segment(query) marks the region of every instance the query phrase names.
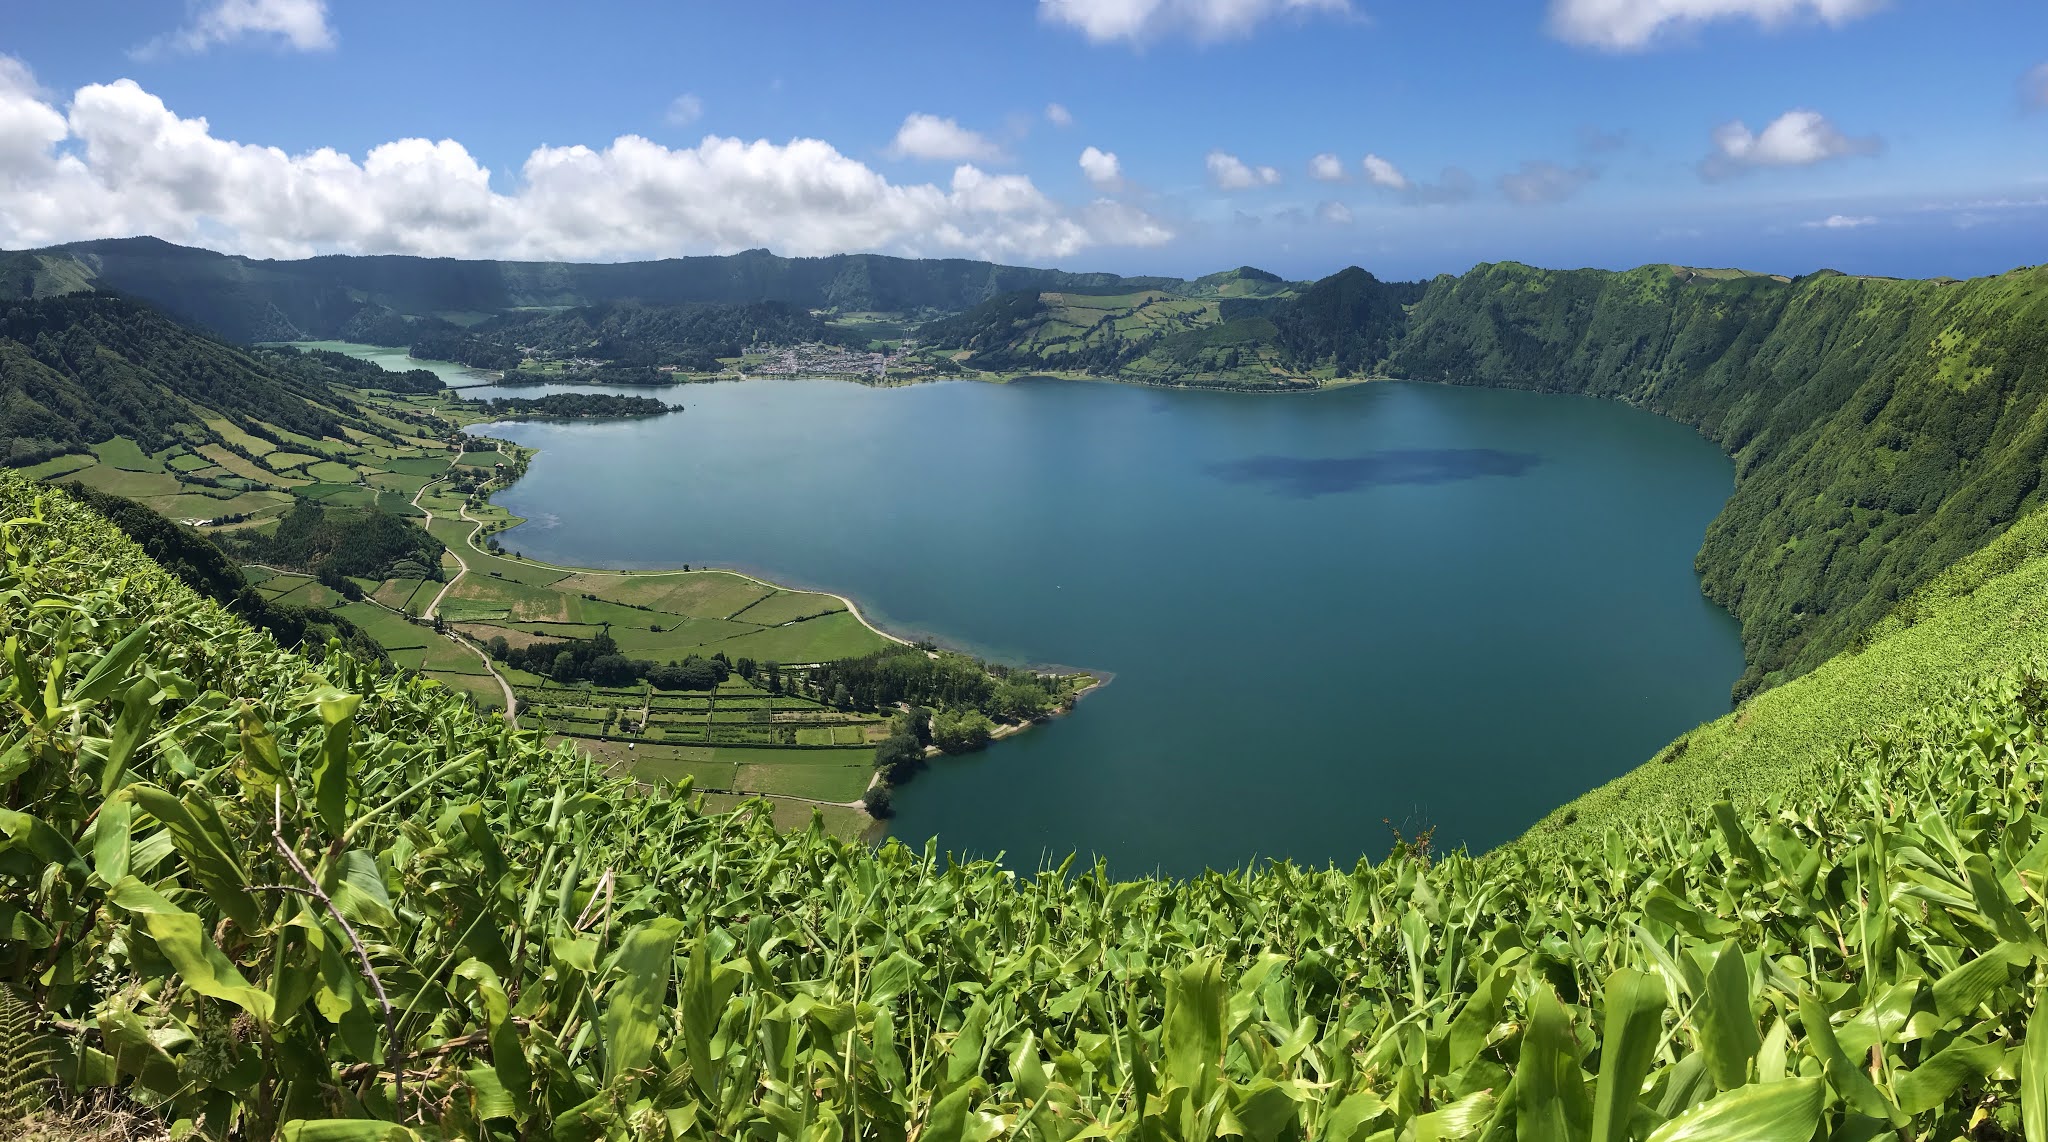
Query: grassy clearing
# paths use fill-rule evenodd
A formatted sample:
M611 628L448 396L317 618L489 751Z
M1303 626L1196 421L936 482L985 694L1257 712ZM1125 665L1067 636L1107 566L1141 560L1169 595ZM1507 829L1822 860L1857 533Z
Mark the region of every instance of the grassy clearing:
M66 477L98 490L132 499L173 496L179 494L182 487L174 476L160 471L153 473L127 471L102 463L76 471Z
M145 454L136 442L126 436L118 436L91 447L102 464L132 472L161 473L166 471L163 458Z
M576 594L589 593L610 601L682 615L712 618L725 618L774 593L773 589L754 580L733 573L711 571L640 574L577 573L559 582L559 588Z
M821 593L778 591L732 616L737 620L762 626L773 626L847 610L846 604L836 596Z
M360 475L354 467L328 460L322 460L306 466L305 470L307 475L319 481L338 483L352 483Z
M755 633L760 629L746 624L713 619L684 619L658 614L652 618L665 629L656 633L645 626L612 626L611 635L619 644L623 654L655 660L678 660L690 653L703 653L707 658L714 648L721 648L734 639ZM637 613L641 619L651 617L644 613Z
M365 482L370 486L377 489L401 494L410 497L433 480L433 477L391 472L379 472L365 477Z
M405 618L368 603L350 603L335 609L367 633L396 658L398 652L404 650L420 651L424 649L429 638L434 637L430 629L408 622Z
M34 480L51 480L93 466L98 462L96 457L87 455L70 455L58 457L16 470L27 478Z
M227 442L255 457L266 457L277 450L278 446L271 441L246 433L227 419L211 419L203 422L208 429Z
M501 711L504 706L503 692L495 680L485 674L471 674L437 670L423 671L425 676L469 696L481 711Z
M404 610L424 605L426 598L421 597L422 587L438 592L441 584L430 580L414 579L391 579L380 584L370 593L376 601L394 610Z
M767 629L721 642L715 646L732 658L750 657L760 661L776 661L788 664L820 662L861 656L888 647L889 641L866 626L851 613L843 612Z
M867 755L862 751L848 751L862 754L863 759L855 764L825 765L765 764L740 766L732 787L742 791L766 793L826 801L846 802L858 799L869 784L873 771Z
M437 477L445 473L448 467L448 456L444 454L439 456L424 456L413 458L396 458L383 461L380 466L391 472L422 477Z
M196 450L222 468L242 478L289 487L295 487L310 482L303 477L279 473L255 463L219 444L206 444Z

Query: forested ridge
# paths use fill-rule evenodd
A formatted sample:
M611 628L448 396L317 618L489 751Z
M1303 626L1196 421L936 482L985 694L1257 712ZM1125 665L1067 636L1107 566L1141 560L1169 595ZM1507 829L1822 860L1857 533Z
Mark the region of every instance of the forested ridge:
M191 434L206 416L224 417L262 433L257 421L315 438L335 434L354 408L327 383L336 376L315 362L300 362L234 347L185 328L155 310L117 297L78 294L32 300L0 301L0 462L17 466L124 435L154 452Z
M868 339L833 326L804 309L779 300L742 303L699 303L656 305L634 302L610 303L545 314L508 314L472 328L469 335L502 346L530 347L561 356L586 356L628 365L676 365L691 371L715 372L722 368L719 359L737 357L755 344L785 345L811 341L864 347Z
M521 308L584 306L629 300L651 304L780 302L806 309L827 308L849 311L942 312L964 309L1005 291L1027 288L1113 293L1174 284L1177 278L1137 278L1012 266L962 259L910 259L867 254L785 259L765 250L630 263L500 262L402 256L329 256L298 260L260 260L175 245L150 237L79 242L0 258L0 298L89 287L122 292L231 339L249 342L343 337L409 346L416 330L453 315L501 313Z

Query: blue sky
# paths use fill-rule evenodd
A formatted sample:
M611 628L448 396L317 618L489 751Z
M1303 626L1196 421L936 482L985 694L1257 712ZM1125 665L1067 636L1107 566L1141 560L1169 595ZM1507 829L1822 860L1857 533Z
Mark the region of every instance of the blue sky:
M1386 277L1418 277L1495 259L1619 267L1660 260L1772 270L1968 276L2040 261L2048 216L2048 6L2020 0L1464 0L982 0L976 3L407 3L378 0L73 0L12 7L0 42L0 246L137 232L268 257L335 251L603 259L723 252L757 245L796 255L855 249L1189 276L1245 262L1302 278L1358 263Z

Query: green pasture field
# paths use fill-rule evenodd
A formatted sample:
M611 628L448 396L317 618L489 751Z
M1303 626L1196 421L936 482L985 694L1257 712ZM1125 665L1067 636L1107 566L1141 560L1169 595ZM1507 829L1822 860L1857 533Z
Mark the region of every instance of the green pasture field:
M132 472L162 473L166 470L163 458L169 451L152 456L144 453L132 438L117 436L109 440L92 446L92 451L102 464Z
M277 450L278 446L270 441L245 432L228 420L222 418L203 421L206 427L221 438L255 457L265 457Z
M305 470L308 475L319 481L337 483L353 483L360 475L354 467L329 460L322 460L306 466Z
M414 579L391 579L379 584L370 594L376 601L396 610L403 610L416 604L422 607L426 599L420 597L423 586L437 592L441 584L430 580Z
M132 499L178 495L182 487L173 475L160 471L152 473L125 471L104 463L98 463L68 475L66 480L75 480L98 490Z
M736 620L762 626L773 626L847 610L846 604L836 596L820 593L779 591L731 616Z
M608 600L687 616L725 618L774 593L775 589L752 579L725 571L625 574L590 572L573 574L559 583L560 588L575 593L589 593Z
M379 465L390 472L416 476L437 477L444 474L449 466L447 456L407 458L395 458L383 461Z
M433 481L434 477L408 474L396 472L382 471L365 477L365 482L370 486L377 489L402 494L408 498Z
M873 779L871 751L844 751L861 755L853 764L794 764L789 760L739 766L731 788L749 792L758 792L826 801L847 802L858 799ZM836 754L842 751L791 751L819 754Z
M287 487L299 486L309 482L301 476L279 473L234 453L224 446L217 444L209 444L198 447L198 452L222 468L240 477Z
M86 455L67 455L40 462L17 470L27 478L35 480L52 480L98 464L97 457Z
M770 628L717 643L714 648L727 654L728 658L749 657L759 661L773 661L789 664L822 662L861 656L888 647L890 641L867 627L851 613L842 611L822 617Z

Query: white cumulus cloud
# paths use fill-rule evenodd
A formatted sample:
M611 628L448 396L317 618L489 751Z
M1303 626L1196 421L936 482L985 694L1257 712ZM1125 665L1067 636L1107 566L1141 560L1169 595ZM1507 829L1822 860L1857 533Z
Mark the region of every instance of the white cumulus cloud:
M1398 167L1390 161L1375 154L1367 154L1361 162L1369 182L1383 188L1399 191L1404 191L1410 188L1410 181Z
M1554 34L1567 41L1615 51L1643 50L1671 30L1722 20L1749 19L1770 28L1800 20L1816 20L1835 27L1878 9L1886 0L1552 0L1549 25Z
M1806 166L1842 157L1873 154L1882 148L1881 140L1874 137L1851 138L1840 131L1822 113L1808 109L1794 109L1769 122L1760 132L1754 132L1740 120L1723 124L1712 132L1714 151L1701 163L1701 174L1710 179L1725 178L1754 168Z
M1079 165L1090 183L1102 190L1116 190L1121 188L1122 180L1120 161L1115 153L1103 151L1093 146L1088 146L1079 154Z
M0 56L0 248L22 248L88 238L146 234L259 256L296 257L325 252L598 260L734 251L763 245L796 256L862 250L1022 259L1060 258L1102 244L1157 245L1173 237L1168 227L1135 208L1113 204L1070 208L1044 195L1028 177L959 164L947 183L896 183L819 139L778 143L711 136L692 147L672 148L629 134L600 147L546 145L529 153L508 193L492 189L490 173L456 140L401 139L372 147L360 159L326 147L299 153L215 137L206 119L181 117L130 79L80 88L61 111L19 63Z
M1064 128L1072 126L1074 122L1073 114L1062 104L1057 102L1047 103L1044 112L1044 117L1055 127Z
M1309 168L1311 177L1319 181L1330 182L1343 182L1346 178L1345 164L1337 155L1330 153L1322 153L1314 156L1310 161Z
M1003 158L1001 149L979 133L961 126L954 119L913 112L903 122L889 148L889 153L894 157L946 161L997 161Z
M137 49L138 54L151 55L167 49L192 52L201 52L215 45L250 38L264 39L300 51L329 50L337 39L329 23L325 0L213 0L197 8L189 22L172 34L152 41Z
M1824 219L1801 223L1805 228L1838 230L1859 228L1877 223L1878 219L1871 216L1848 216L1840 214L1833 214Z
M1278 184L1281 180L1280 172L1272 166L1250 166L1235 156L1216 149L1207 155L1205 162L1212 183L1220 190L1233 191Z
M1319 203L1316 213L1319 220L1332 225L1349 225L1354 221L1352 211L1342 202L1331 200Z
M1143 44L1178 33L1202 42L1213 42L1245 35L1266 20L1285 15L1342 14L1351 11L1349 0L1039 0L1039 12L1043 20L1076 28L1090 41L1100 43L1119 41Z

